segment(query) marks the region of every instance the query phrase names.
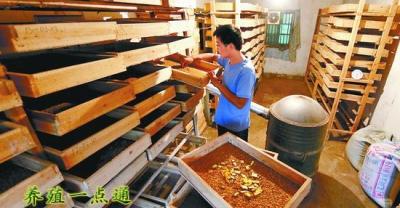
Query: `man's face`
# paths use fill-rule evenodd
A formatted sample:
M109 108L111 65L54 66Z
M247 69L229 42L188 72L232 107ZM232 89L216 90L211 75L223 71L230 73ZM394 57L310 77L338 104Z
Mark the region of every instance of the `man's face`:
M224 45L224 44L220 39L218 36L216 39L216 43L219 54L224 58L230 57L229 56L229 45L230 45L232 44L226 45Z

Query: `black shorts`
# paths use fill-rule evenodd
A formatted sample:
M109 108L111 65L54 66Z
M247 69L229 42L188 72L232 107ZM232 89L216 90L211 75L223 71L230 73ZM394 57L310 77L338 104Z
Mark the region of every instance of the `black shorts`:
M238 132L230 130L222 126L217 125L218 135L219 136L223 135L224 133L229 132L235 135L245 141L248 142L248 128L242 131Z

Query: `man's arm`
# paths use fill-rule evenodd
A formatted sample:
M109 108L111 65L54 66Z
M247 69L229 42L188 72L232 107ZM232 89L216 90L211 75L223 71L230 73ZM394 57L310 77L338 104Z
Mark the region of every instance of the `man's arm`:
M225 87L217 77L211 72L210 71L209 75L211 83L220 90L220 91L228 100L230 102L240 109L243 108L248 100L247 98L243 98L239 97L232 93L229 89Z

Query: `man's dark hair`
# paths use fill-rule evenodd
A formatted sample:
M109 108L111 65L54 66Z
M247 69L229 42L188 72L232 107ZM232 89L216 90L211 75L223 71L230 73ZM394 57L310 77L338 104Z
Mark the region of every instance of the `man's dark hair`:
M242 45L243 39L242 41L241 33L240 29L236 28L237 27L232 27L232 25L222 25L218 26L213 34L213 35L217 37L221 40L224 45L227 45L231 43L235 46L236 49L240 51L242 49Z

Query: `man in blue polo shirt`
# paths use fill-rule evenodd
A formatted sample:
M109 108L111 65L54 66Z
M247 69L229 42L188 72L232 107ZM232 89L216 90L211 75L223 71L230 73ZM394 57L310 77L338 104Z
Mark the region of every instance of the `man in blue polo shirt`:
M196 59L200 59L210 61L216 61L224 68L224 72L222 76L216 77L214 73L209 73L211 83L220 90L221 94L215 116L215 120L218 130L218 135L222 135L226 132L230 132L248 142L248 130L250 126L250 106L253 96L254 88L256 79L254 67L251 60L246 57L240 52L243 42L240 30L229 25L220 25L216 30L213 35L216 36L218 50L219 54L210 54L212 53L201 54L191 57L184 58L181 63L185 65L192 63Z

